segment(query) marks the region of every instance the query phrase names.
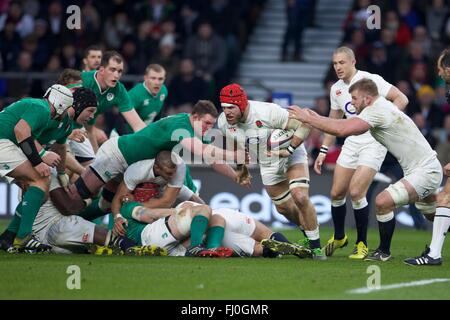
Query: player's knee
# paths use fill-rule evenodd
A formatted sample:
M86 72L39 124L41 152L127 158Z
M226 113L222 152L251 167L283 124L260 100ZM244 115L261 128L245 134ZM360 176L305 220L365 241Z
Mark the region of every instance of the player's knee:
M292 189L291 192L293 198L296 204L300 207L304 207L308 205L309 201L309 197L308 193L304 192L305 191L298 189L300 188L294 188L296 189Z
M225 227L226 221L225 223L225 219L221 216L217 214L213 215L212 216L209 220L209 226L213 227L214 226L218 226Z
M446 192L442 191L437 196L437 205L439 206L450 207L450 194Z
M182 236L188 236L190 232L190 229L193 216L194 216L192 212L191 208L184 208L182 209L177 209L176 213L175 214L175 219L176 225L178 230Z
M392 211L393 207L393 204L384 192L383 192L377 196L375 200L376 212L379 213L383 214Z
M398 183L392 184L382 192L379 196L383 197L385 203L389 203L393 202L394 207L399 207L405 205L409 203L409 195L408 191L403 183L399 181Z
M332 200L342 200L346 196L345 192L342 191L337 188L332 187L332 188L330 192L330 196Z
M357 201L365 197L366 195L364 191L358 186L356 187L351 187L349 191L350 196L353 201Z

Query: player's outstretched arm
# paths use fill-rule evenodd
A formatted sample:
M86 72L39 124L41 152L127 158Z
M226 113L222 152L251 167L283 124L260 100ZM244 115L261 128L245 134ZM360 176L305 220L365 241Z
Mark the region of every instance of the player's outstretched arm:
M332 119L318 115L317 113L309 109L302 109L296 105L289 107L290 118L294 118L307 123L316 128L326 133L331 134L335 136L344 137L352 135L358 135L363 133L369 130L370 126L367 122L357 117L349 119Z
M99 146L96 138L95 131L95 127L96 126L92 125L85 124L85 128L87 132L88 138L91 144L95 154L96 153L97 153Z
M201 140L195 137L191 138L185 138L180 142L183 147L184 148L194 154L203 157L203 160L209 163L245 163L246 159L246 154L244 150L239 150L236 152L219 148L209 144L203 144Z
M246 187L250 187L251 185L251 176L246 165L245 164L239 165L238 166L238 170L234 170L230 165L226 164L220 164L214 163L210 166L214 169L213 170L225 176L230 178L234 181L241 185Z
M146 127L145 123L143 121L139 116L135 109L132 109L132 110L124 112L122 112L122 114L125 119L132 128L134 132L136 132Z

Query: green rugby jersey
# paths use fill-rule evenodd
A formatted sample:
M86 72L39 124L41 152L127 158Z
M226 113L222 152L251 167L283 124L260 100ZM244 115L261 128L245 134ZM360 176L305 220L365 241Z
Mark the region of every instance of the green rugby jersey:
M88 122L89 126L95 124L96 118L99 114L101 114L115 106L117 106L120 112L126 112L132 110L133 106L130 98L126 89L122 83L118 81L115 87L109 88L102 92L99 84L96 79L95 75L97 71L95 69L94 71L84 72L81 73L83 87L93 90L97 97L98 102L97 111L93 119Z
M189 114L185 113L181 113L176 115L170 116L150 124L142 130L128 135L120 136L118 140L118 146L123 156L128 164L129 165L141 160L155 158L158 152L164 150L170 151L184 138L191 138L195 136L195 134L189 119Z
M7 139L18 145L14 131L16 124L22 119L27 122L31 129L31 136L35 139L37 139L47 126L51 119L51 112L49 103L44 99L24 98L6 107L0 114L0 139Z
M147 125L153 122L157 115L159 115L162 109L164 102L168 95L168 91L165 85L162 86L158 94L155 96L151 93L145 85L145 82L142 82L133 87L130 91L128 91L133 106L141 118ZM130 126L128 124L128 129L132 131Z

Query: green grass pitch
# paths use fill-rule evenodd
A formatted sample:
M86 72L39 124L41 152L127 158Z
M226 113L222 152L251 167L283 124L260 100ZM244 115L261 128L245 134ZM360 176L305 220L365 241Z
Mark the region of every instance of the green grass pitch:
M349 246L336 252L334 256L326 261L301 260L295 257L286 256L280 259L244 258L217 259L203 258L139 257L77 255L13 255L0 252L0 299L205 299L281 299L285 300L312 299L450 299L450 282L435 283L423 286L404 287L361 294L349 293L348 290L366 287L367 279L371 274L367 272L368 267L375 264L380 267L382 288L389 285L429 279L450 279L450 252L448 242L444 251L444 264L439 267L412 267L404 265L402 261L406 257L418 255L431 238L431 232L397 229L394 236L392 249L394 260L383 263L376 263L364 261L352 261L347 258L353 248ZM69 265L78 265L81 271L81 290L68 290L66 284L69 276L66 272ZM372 228L369 232L369 244L378 245L378 231ZM300 234L293 229L284 231L290 240L297 240ZM321 228L322 244L332 231L328 228ZM355 240L355 230L348 230L351 241ZM0 224L0 230L4 230L6 224L3 220Z

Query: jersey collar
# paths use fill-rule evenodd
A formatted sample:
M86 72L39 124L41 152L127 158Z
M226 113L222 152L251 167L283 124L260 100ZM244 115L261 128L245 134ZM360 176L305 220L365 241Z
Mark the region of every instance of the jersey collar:
M102 92L101 86L100 85L98 81L97 82L97 78L96 76L98 71L95 71L94 75L94 79L98 87L99 91L101 95L105 94L110 88L109 87L104 91Z

